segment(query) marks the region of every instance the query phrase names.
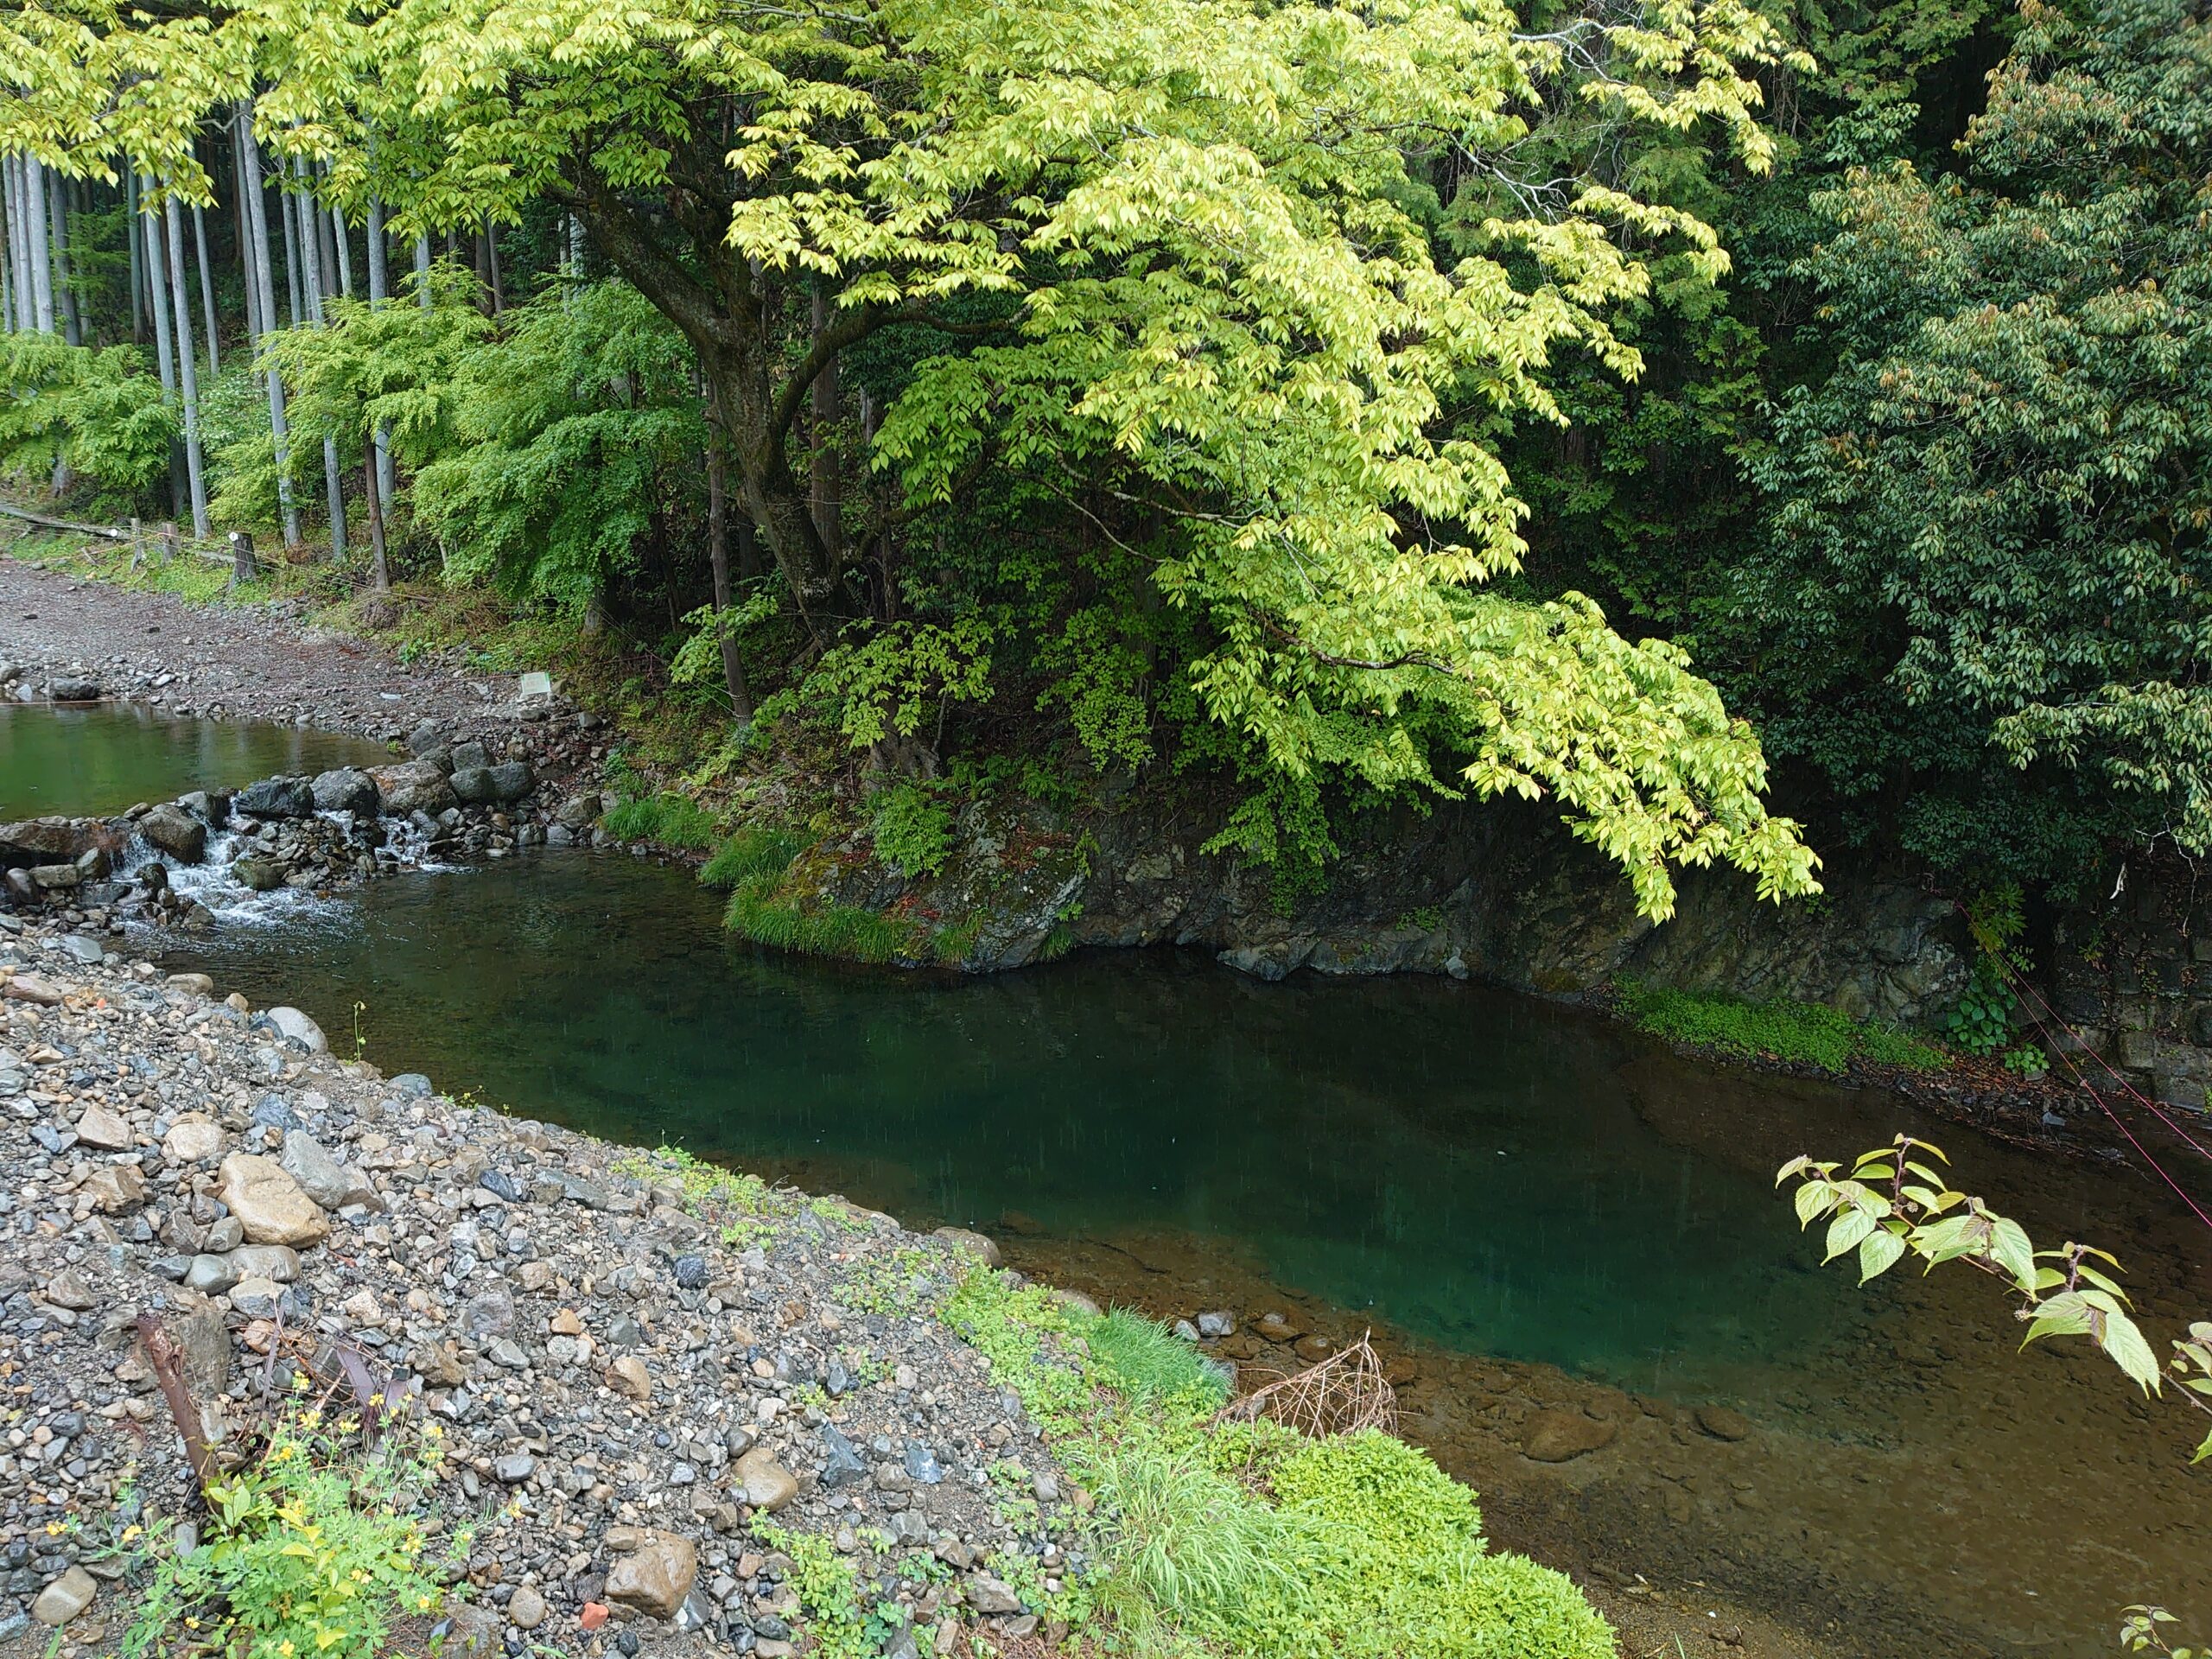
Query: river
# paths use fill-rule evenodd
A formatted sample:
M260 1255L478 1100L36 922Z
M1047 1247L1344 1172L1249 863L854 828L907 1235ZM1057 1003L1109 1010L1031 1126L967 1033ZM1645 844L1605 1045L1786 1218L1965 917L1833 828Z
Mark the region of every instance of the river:
M2003 1298L1965 1268L1859 1288L1799 1235L1772 1174L1796 1151L1842 1158L1908 1127L1947 1146L1966 1185L2050 1242L2078 1235L2120 1254L2153 1335L2212 1309L2207 1232L2139 1172L2099 1160L2032 1156L1881 1096L1700 1065L1583 1012L1441 980L1254 982L1183 952L1101 953L990 981L871 970L774 956L731 940L687 872L620 854L545 853L463 871L413 874L146 947L255 999L305 1007L340 1047L499 1105L634 1143L664 1142L890 1211L909 1224L981 1227L1029 1271L1172 1318L1224 1306L1245 1325L1267 1310L1340 1340L1371 1328L1403 1377L1407 1430L1478 1489L1494 1535L1628 1595L1639 1580L1708 1589L1719 1608L1759 1609L1805 1654L2108 1652L2121 1606L2154 1599L2212 1629L2212 1577L2187 1413L2140 1402L2101 1357L2052 1345L2021 1355ZM1522 1447L1546 1412L1600 1424L1601 1446L1567 1463L1535 1463ZM1245 1330L1224 1346L1238 1358L1285 1360Z

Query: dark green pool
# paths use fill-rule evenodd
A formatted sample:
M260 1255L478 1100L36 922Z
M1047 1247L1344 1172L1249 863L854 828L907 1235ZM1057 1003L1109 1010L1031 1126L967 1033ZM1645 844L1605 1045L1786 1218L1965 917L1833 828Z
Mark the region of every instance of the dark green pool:
M280 772L313 772L340 766L373 764L390 758L380 744L275 724L168 717L133 704L99 704L77 708L0 704L0 822L43 815L91 816L119 812L137 803L162 801L194 789L238 785Z
M1800 1271L1789 1212L1771 1198L1770 1172L1689 1155L1654 1132L1612 1074L1637 1046L1591 1020L1447 982L1255 983L1185 953L1098 956L1002 980L966 981L850 969L758 952L720 933L712 901L680 873L620 856L546 855L465 874L382 882L340 911L219 936L188 954L225 985L305 1002L334 1036L351 1033L358 999L372 1058L632 1142L668 1141L750 1167L773 1167L914 1219L1000 1227L1007 1216L1062 1237L1172 1229L1236 1243L1277 1280L1454 1346L1546 1361L1644 1386L1708 1386L1729 1367L1802 1344L1854 1295L1840 1279Z

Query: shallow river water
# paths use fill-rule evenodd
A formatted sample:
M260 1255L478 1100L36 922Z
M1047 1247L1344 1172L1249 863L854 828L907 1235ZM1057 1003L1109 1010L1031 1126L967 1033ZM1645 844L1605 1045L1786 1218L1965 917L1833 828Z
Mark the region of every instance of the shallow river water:
M1495 1535L1633 1596L1638 1576L1711 1592L1720 1639L1732 1607L1770 1615L1788 1652L2104 1653L2125 1604L2157 1599L2212 1629L2204 1478L2186 1471L2187 1414L2137 1403L2103 1360L2039 1350L2020 1357L2003 1300L1967 1270L1858 1288L1797 1234L1772 1172L1795 1151L1841 1158L1912 1126L1948 1147L1967 1185L2051 1239L2078 1233L2120 1254L2154 1333L2212 1308L2211 1237L2148 1180L2112 1165L2033 1157L1876 1096L1700 1067L1579 1012L1444 981L1258 982L1177 952L1102 954L985 982L864 970L768 955L729 940L687 874L624 856L549 854L467 872L406 876L167 951L255 998L302 1005L346 1051L357 1027L385 1071L424 1070L445 1088L634 1142L664 1142L891 1211L912 1225L950 1221L990 1230L1023 1268L1165 1316L1224 1305L1245 1320L1270 1307L1339 1339L1371 1326L1404 1376L1408 1427L1480 1491ZM1520 1448L1543 1411L1603 1419L1611 1443L1565 1465L1535 1464ZM1752 1432L1725 1440L1700 1427L1700 1404L1742 1411ZM1288 1360L1245 1335L1230 1351L1255 1362Z
M376 764L391 758L383 746L362 740L270 723L172 718L133 705L102 703L76 708L0 704L0 823L42 815L92 816L121 812L136 803L164 801L194 789L238 786L277 773L315 772L341 766Z

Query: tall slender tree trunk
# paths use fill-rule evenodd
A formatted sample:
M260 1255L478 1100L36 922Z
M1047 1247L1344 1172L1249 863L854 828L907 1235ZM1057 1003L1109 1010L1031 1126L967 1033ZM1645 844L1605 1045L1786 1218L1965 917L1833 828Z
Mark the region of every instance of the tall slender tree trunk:
M144 275L143 248L138 226L139 189L136 174L126 175L124 181L125 226L130 295L131 334L133 345L142 344L144 338L144 314L143 294Z
M294 176L299 187L298 208L301 217L302 257L302 285L309 320L318 328L326 323L324 297L328 274L322 264L323 237L317 232L321 212L311 194L312 182L305 160L295 158ZM342 477L334 436L323 438L327 506L333 563L343 563L346 556L346 533Z
M205 212L201 207L196 205L191 209L197 258L197 267L206 325L210 376L219 372L218 314L209 254Z
M178 395L173 337L174 310L168 299L169 276L159 225L159 211L148 206L147 196L151 180L142 180L140 232L143 241L159 378L165 401ZM189 500L178 449L172 445L168 463L172 516L181 520L187 516Z
M12 154L0 154L0 195L4 195L11 308L10 317L10 327L18 332L31 332L35 327L30 304L26 232L22 222L20 158Z
M344 297L352 298L354 293L349 230L340 208L334 205L328 211L328 224L325 246L334 252L334 268L338 287L336 291Z
M48 173L47 194L50 218L52 254L57 310L65 336L71 346L82 346L84 336L70 276L67 224L68 218L67 181L59 173Z
M372 550L372 587L378 592L389 591L390 584L383 503L384 498L378 477L382 452L373 451L364 470L365 499L368 515Z
M302 288L302 251L297 231L297 204L296 195L285 180L280 157L277 170L276 191L283 219L282 229L287 277L289 326L299 327L307 315Z
M184 277L185 260L184 216L172 194L165 205L168 260L174 278L171 287L175 312L180 390L182 404L187 471L194 537L205 538L209 531L197 403L196 365L192 334L191 308Z
M25 156L23 162L26 183L24 209L35 328L45 334L55 331L55 313L51 251L48 231L45 168L35 156Z
M432 259L431 244L428 233L416 237L413 251L413 266L416 279L416 299L419 308L425 310L432 309L433 301L430 279Z
M474 262L479 285L479 307L487 315L492 315L493 303L493 280L487 236L480 231L472 238Z
M238 153L241 169L240 188L249 208L253 287L264 334L274 329L276 315L267 208L257 141L252 130L252 103L242 99L238 106ZM296 545L300 538L300 522L289 479L289 435L282 378L272 366L264 375L276 461L280 508L287 545Z
M709 547L717 639L726 685L738 725L749 726L755 710L736 643L728 630L728 614L732 608L733 594L729 560L727 470L719 399L709 391L706 456L709 495Z
M381 200L372 198L366 218L365 272L369 302L372 309L385 303L389 296L387 257ZM396 495L396 473L390 451L390 434L387 427L378 424L373 434L378 499L372 506L372 527L379 568L383 563L383 505Z
M246 196L243 156L239 152L234 124L232 133L233 161L233 206L235 210L237 245L240 257L245 296L246 330L250 360L267 326L260 313L259 295L254 276L255 257L252 245L252 219Z
M485 236L493 315L498 315L505 310L505 299L502 269L499 250L497 225L486 220Z
M841 480L838 458L833 440L839 413L839 392L836 359L833 357L814 380L810 394L812 450L811 470L811 507L817 531L828 555L831 571L836 570L842 551ZM811 287L810 306L811 329L817 338L830 326L830 302L825 285L817 280Z

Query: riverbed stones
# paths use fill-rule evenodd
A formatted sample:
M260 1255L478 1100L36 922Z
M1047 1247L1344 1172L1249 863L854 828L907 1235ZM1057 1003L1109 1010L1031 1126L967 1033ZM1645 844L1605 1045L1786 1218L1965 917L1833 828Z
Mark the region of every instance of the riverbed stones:
M775 1514L787 1506L799 1494L797 1478L764 1447L756 1447L740 1457L734 1465L735 1486L746 1504L767 1514Z
M257 855L248 855L233 860L228 867L230 876L242 887L257 893L275 892L283 887L292 867L277 858Z
M507 1615L510 1623L522 1630L533 1630L543 1624L548 1610L543 1596L531 1586L518 1586L508 1604Z
M1522 1442L1523 1453L1533 1461L1549 1464L1565 1463L1608 1446L1618 1435L1618 1426L1611 1421L1592 1418L1584 1412L1554 1408L1535 1413L1525 1427Z
M79 1140L87 1146L107 1151L126 1151L134 1144L133 1134L128 1123L117 1113L104 1106L96 1104L87 1108L77 1122L75 1128Z
M177 805L156 805L136 822L137 832L157 851L186 864L196 864L205 859L208 826Z
M327 1053L329 1046L327 1037L317 1022L296 1007L280 1005L268 1009L266 1017L282 1036L315 1053Z
M275 1160L257 1154L238 1153L226 1158L221 1166L220 1196L251 1242L305 1248L321 1243L329 1232L329 1219L291 1173Z
M373 1201L374 1189L360 1174L336 1160L308 1131L295 1128L285 1131L280 1164L297 1182L307 1197L321 1208L334 1211L349 1205Z
M386 812L395 817L405 817L419 811L434 817L457 805L457 798L444 771L431 760L418 758L408 762L369 769L369 775L380 791Z
M624 1541L631 1545L626 1553L618 1555L607 1572L606 1599L658 1618L673 1618L690 1592L697 1572L697 1549L690 1539L666 1531L644 1530Z
M614 1359L608 1368L607 1382L616 1392L632 1400L642 1402L650 1400L652 1393L651 1376L644 1363L633 1355L622 1355Z
M83 1567L73 1566L42 1588L32 1605L32 1617L41 1624L55 1629L67 1624L91 1606L99 1591L97 1582Z
M1698 1426L1706 1434L1726 1442L1739 1442L1748 1439L1753 1430L1752 1422L1740 1413L1727 1407L1709 1404L1698 1407L1693 1414Z
M202 1113L188 1113L175 1120L161 1142L164 1157L171 1162L187 1164L202 1162L219 1155L226 1137L221 1127Z
M311 785L311 795L316 810L322 811L347 811L360 817L375 817L382 811L383 799L376 781L365 772L349 767L329 770L315 775Z
M968 1229L944 1225L935 1230L932 1236L975 1257L988 1267L995 1268L1002 1264L1002 1255L996 1243L983 1234Z
M302 776L281 776L257 781L238 792L233 803L235 810L255 818L302 818L315 811L316 803L310 780Z

